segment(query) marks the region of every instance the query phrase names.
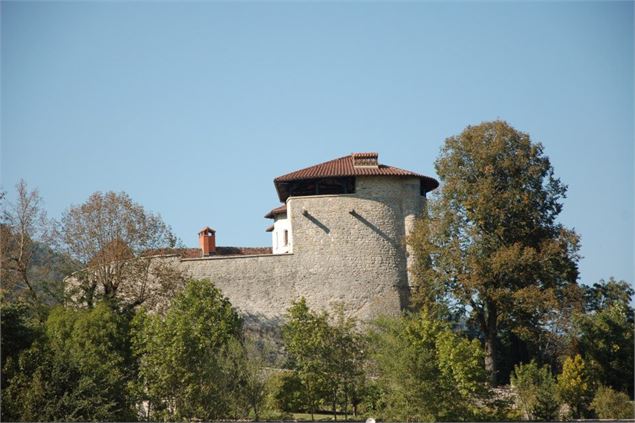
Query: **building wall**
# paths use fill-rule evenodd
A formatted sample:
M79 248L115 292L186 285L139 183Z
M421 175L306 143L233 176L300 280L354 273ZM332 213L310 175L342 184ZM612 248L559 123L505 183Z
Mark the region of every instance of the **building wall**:
M286 213L279 214L274 217L274 228L272 232L272 253L277 254L288 253L292 252L292 241L290 231L290 223ZM285 232L286 231L287 242L285 245Z
M304 295L310 307L318 309L331 309L341 303L346 313L364 321L379 315L397 313L407 304L408 292L407 252L404 238L414 219L423 210L424 198L419 194L419 178L358 177L355 194L290 197L287 201L287 213L290 231L289 238L293 243L293 253L255 256L216 257L180 260L180 267L194 278L210 278L238 309L249 318L274 322L280 319L292 302Z

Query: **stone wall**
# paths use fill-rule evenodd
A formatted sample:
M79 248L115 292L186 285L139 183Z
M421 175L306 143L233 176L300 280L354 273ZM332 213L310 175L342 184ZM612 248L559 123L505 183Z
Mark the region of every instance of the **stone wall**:
M207 278L213 281L230 300L248 319L277 324L293 300L305 296L310 307L318 309L330 309L341 303L346 313L362 321L369 320L378 315L398 313L408 302L407 252L404 238L414 219L423 210L424 198L419 194L419 178L376 177L357 177L355 194L290 197L287 202L287 211L291 226L290 241L292 250L290 254L182 259L178 262L181 269L196 278Z

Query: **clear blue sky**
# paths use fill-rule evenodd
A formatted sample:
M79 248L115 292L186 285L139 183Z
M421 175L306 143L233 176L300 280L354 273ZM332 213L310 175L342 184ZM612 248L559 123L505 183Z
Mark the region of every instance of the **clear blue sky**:
M358 151L379 151L381 162L434 176L433 163L445 138L460 132L466 125L501 118L543 143L557 174L570 187L561 221L582 235L581 281L588 283L611 275L633 282L634 193L633 2L504 3L380 2L245 2L229 3L207 2L2 2L2 187L11 194L19 177L40 190L50 217L57 217L72 204L80 204L95 190L125 191L147 208L162 215L186 245L196 246L198 230L207 225L216 228L219 245L255 246L271 244L263 215L278 203L272 178L296 169Z

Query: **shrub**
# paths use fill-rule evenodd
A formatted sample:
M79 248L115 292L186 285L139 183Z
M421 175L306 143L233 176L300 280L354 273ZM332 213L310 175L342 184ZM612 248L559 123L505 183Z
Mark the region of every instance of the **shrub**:
M632 419L635 415L632 402L629 401L629 397L625 393L616 391L608 387L602 386L597 391L591 403L591 407L600 419Z
M543 420L550 421L555 420L558 416L559 404L556 393L557 389L555 380L551 372L547 366L539 367L533 360L529 363L515 366L514 371L511 377L511 384L517 396L516 403L525 418L532 420Z
M303 386L301 381L297 375L293 372L278 372L271 375L267 382L267 389L269 393L266 403L268 408L279 410L286 413L294 412L305 411L304 407L305 399L303 393Z

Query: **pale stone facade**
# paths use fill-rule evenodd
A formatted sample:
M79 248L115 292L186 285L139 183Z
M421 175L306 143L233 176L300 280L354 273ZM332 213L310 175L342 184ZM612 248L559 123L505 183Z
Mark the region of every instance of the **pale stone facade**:
M287 199L287 227L289 231L289 253L245 256L221 256L192 259L164 258L173 261L185 272L195 278L209 278L245 316L258 320L275 322L282 318L293 301L305 296L309 306L318 309L330 309L337 304L342 304L346 313L364 322L382 314L396 314L407 304L409 291L407 250L404 237L423 210L425 198L420 191L420 179L415 177L364 176L356 178L355 192L351 194L292 196Z

